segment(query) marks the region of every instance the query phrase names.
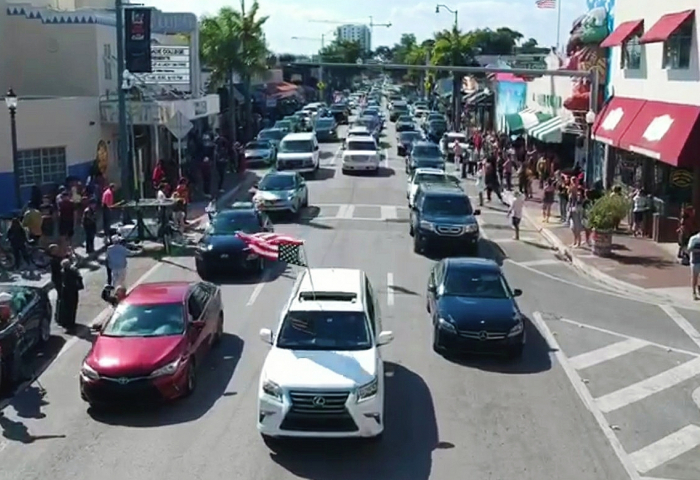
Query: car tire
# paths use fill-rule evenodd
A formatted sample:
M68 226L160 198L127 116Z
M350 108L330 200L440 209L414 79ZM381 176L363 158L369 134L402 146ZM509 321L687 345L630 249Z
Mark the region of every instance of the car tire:
M208 270L202 265L198 264L196 264L196 271L199 276L202 280L207 281L210 277Z
M304 208L308 207L309 206L308 193L305 196L301 206Z
M45 345L49 342L51 335L51 326L52 320L50 316L44 319L43 319L40 326L40 330L39 345Z
M196 362L195 362L194 358L191 358L188 363L187 370L184 396L190 396L196 390L197 382Z
M212 345L217 346L221 344L223 338L224 332L224 317L223 312L221 312L217 321L217 326Z
M437 329L438 328L434 328L433 339L433 343L432 347L434 352L438 354L443 355L444 353L444 348L440 346L439 341L439 333Z
M414 237L415 233L414 229L413 224L409 224L409 236Z
M265 271L266 265L265 260L263 257L259 257L258 261L256 265L255 269L257 273L261 274Z
M414 253L420 254L423 250L419 236L415 235L414 234L413 247Z

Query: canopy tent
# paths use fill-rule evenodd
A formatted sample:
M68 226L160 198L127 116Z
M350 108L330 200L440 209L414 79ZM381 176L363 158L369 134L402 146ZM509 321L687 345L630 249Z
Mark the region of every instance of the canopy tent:
M547 143L562 143L562 138L563 130L575 122L573 118L565 118L558 116L538 124L532 128L528 129L528 135L540 141Z
M514 114L508 114L503 116L502 124L502 131L510 134L529 130L542 123L552 118L552 116L534 109L526 109L522 111Z

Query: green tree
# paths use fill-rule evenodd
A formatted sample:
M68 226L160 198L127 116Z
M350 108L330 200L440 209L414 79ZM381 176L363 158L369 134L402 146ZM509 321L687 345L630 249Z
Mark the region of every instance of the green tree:
M477 29L467 33L472 39L475 48L479 48L479 53L486 55L512 55L516 46L524 37L521 33L506 27L502 27L495 30L487 29Z
M363 59L363 49L358 42L337 39L324 47L319 53L320 58L325 62L335 63L356 64L359 59ZM358 72L353 68L333 68L328 72L330 79L329 85L336 89L340 89L349 88L352 82L352 76Z
M239 74L244 85L245 93L246 131L248 138L252 134L252 105L251 86L252 78L267 71L269 51L266 43L263 27L269 17L259 15L259 3L254 0L250 10L246 11L245 0L240 0L240 11L229 7L223 7L216 15L202 18L200 28L201 56L204 62L212 71L212 83L220 87L226 80L230 81L234 72Z

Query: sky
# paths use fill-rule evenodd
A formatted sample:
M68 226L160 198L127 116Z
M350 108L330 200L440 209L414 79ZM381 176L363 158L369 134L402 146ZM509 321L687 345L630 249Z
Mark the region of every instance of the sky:
M404 33L414 33L419 41L432 36L434 32L451 27L454 15L446 11L436 14L436 3L428 1L395 0L259 0L261 12L269 17L265 29L269 48L276 53L314 54L320 49L322 34L329 41L338 25L345 23L369 24L371 15L375 24L391 23L391 27L377 26L373 28L372 46L394 45ZM520 32L527 38L533 37L543 46L554 46L557 40L557 10L537 9L534 0L453 0L444 2L450 9L458 11L459 28L465 31L477 28L492 28L507 27ZM146 4L164 11L177 12L192 12L198 15L212 15L223 6L239 7L240 0L200 0L196 2L185 0L146 0ZM565 43L572 21L587 11L585 0L561 0L561 44ZM251 5L253 0L246 0L246 5Z

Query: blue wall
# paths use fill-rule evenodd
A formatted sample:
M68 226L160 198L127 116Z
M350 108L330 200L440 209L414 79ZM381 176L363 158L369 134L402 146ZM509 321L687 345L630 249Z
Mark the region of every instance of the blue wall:
M14 176L13 172L0 172L0 214L8 214L16 211ZM94 160L89 161L68 166L68 172L67 176L74 176L80 179L84 182L87 178L90 169L93 164ZM23 206L29 199L31 191L31 187L23 187L21 190Z

